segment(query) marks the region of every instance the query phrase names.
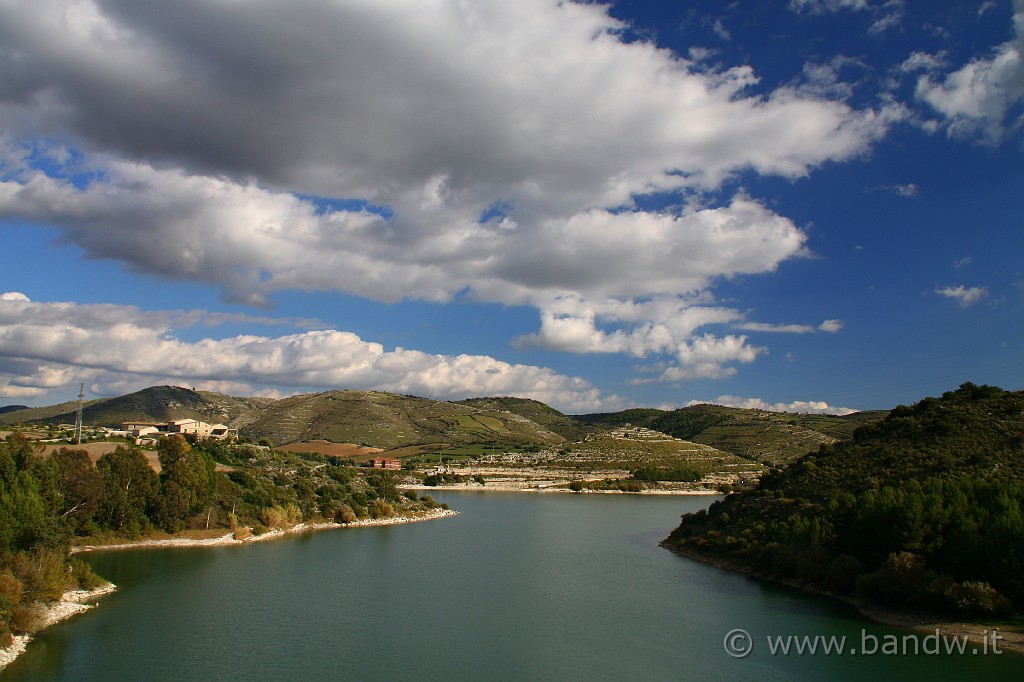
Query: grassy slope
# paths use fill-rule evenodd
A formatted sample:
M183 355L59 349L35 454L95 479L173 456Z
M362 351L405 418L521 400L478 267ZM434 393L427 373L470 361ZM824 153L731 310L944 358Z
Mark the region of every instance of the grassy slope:
M337 442L348 442L388 449L414 445L465 444L484 442L531 443L554 443L563 440L560 436L515 413L480 409L469 405L387 393L358 391L335 391L323 393L302 395L278 401L266 408L260 416L242 430L242 434L251 438L268 438L277 443L322 439Z
M501 397L490 397L488 398L474 398L461 401L456 403L487 411L507 412L521 416L570 441L579 440L596 429L560 412L543 403L534 400L517 398Z

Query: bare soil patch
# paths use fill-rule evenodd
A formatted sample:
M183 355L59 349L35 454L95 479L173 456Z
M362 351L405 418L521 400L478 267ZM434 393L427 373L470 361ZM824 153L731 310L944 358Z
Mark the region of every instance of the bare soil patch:
M70 444L55 444L45 445L40 455L45 458L61 448L78 449L85 450L94 464L104 455L114 451L120 445L126 445L122 442L99 442L95 443L86 443L78 445ZM141 450L149 465L156 473L160 473L161 469L157 452L149 450ZM216 471L230 472L235 468L218 463L215 467Z
M341 458L351 458L356 461L364 460L382 451L380 448L364 447L349 443L334 443L324 440L315 440L293 443L281 446L276 449L297 453L312 453Z

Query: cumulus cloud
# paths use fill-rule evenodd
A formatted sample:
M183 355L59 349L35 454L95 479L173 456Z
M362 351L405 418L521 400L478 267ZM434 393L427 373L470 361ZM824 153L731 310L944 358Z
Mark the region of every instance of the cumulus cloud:
M702 376L721 372L694 360L692 354L736 343L696 335L700 320L731 321L737 314L691 303L724 277L768 273L805 252L806 236L790 219L743 195L717 199L722 184L741 171L801 178L822 164L860 156L906 113L895 104L860 110L827 93L786 86L755 95L758 77L748 65L723 69L623 36L624 27L603 5L552 0L440 0L245 2L138 3L127 0L14 0L0 4L0 68L6 76L1 94L0 217L52 227L92 258L116 260L133 271L218 286L226 299L268 308L281 290L331 290L388 302L409 298L444 302L456 297L537 308L541 329L516 343L581 352L659 353L689 360ZM677 210L645 211L635 198L673 192ZM867 3L838 0L824 5L860 9ZM577 301L581 311L559 312L565 301ZM744 362L758 353L748 347L734 358Z
M447 399L492 395L513 395L537 399L568 411L591 411L618 407L618 397L604 396L588 382L541 367L509 363L481 355L436 355L399 347L389 351L350 332L331 330L310 331L274 337L249 335L186 342L177 337L170 323L178 324L190 315L174 311L144 312L134 307L104 304L40 303L12 297L0 297L0 397L36 397L69 390L80 381L87 381L93 394L111 395L159 383L174 383L246 394L281 395L303 391L343 388L375 389Z
M977 303L989 294L986 287L966 287L963 285L958 285L935 289L935 293L957 301L961 307L969 307Z
M1021 125L1020 108L1024 98L1024 0L1014 0L1013 26L1014 34L1011 40L993 49L991 57L976 59L942 78L934 78L928 74L921 76L916 87L916 95L944 117L950 135L967 136L980 133L992 142L997 142L1004 136L1007 126L1015 130Z
M1 294L0 295L0 301L27 301L31 300L24 294L19 292L6 292Z
M707 403L729 407L780 412L817 414L844 415L851 414L858 411L850 408L834 406L822 401L801 401L769 403L759 398L746 398L727 395L723 395L712 401L690 401L687 406Z

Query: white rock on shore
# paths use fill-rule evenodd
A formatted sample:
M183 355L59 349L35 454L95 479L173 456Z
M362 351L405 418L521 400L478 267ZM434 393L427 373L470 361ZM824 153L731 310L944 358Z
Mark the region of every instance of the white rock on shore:
M209 547L225 545L238 545L271 540L295 533L331 529L394 525L432 520L457 515L456 510L438 509L420 516L405 516L360 520L349 523L301 523L286 529L273 529L259 535L251 535L240 540L235 538L233 533L229 532L222 536L204 539L182 538L173 538L153 540L143 540L118 544L89 546L91 545L77 546L71 549L71 553L151 548L184 547Z
M67 619L77 614L95 607L97 604L88 602L93 599L116 590L116 586L111 583L107 584L94 590L77 590L65 592L59 602L45 607L46 611L43 620L44 628ZM0 650L0 671L23 653L28 643L32 637L28 635L19 635L14 637L11 645L6 648Z

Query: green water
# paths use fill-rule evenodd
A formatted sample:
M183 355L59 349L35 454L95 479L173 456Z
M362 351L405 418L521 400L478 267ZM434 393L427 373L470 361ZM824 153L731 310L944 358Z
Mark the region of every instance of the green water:
M328 531L242 547L111 552L88 556L97 571L120 585L97 609L41 633L16 662L0 673L0 682L15 680L691 680L1021 680L1024 656L964 655L770 655L766 635L846 635L850 647L860 647L863 633L880 638L906 632L869 623L843 605L695 563L657 547L682 514L708 505L710 498L449 493L435 496L462 512L458 517L410 525ZM740 660L725 654L722 637L737 627L753 635L754 653Z

